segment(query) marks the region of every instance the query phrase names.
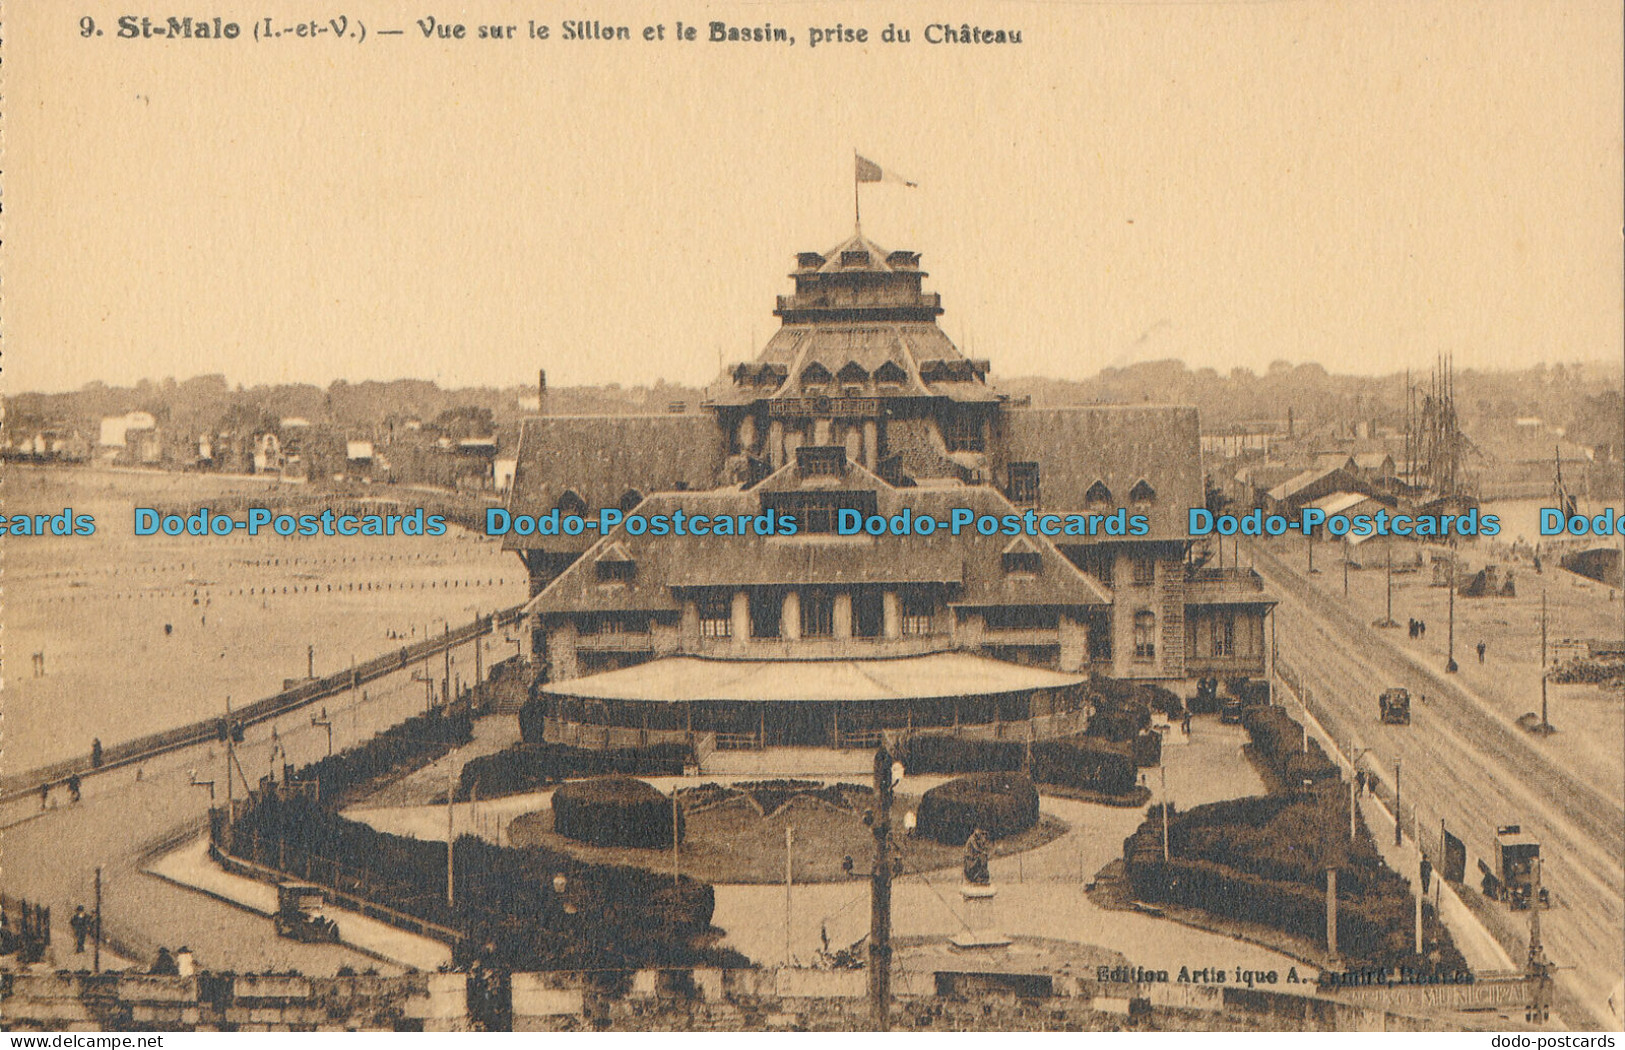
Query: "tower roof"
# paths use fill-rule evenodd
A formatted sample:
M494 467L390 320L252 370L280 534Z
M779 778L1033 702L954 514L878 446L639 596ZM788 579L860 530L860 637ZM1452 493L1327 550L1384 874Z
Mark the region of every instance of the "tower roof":
M791 278L797 283L794 295L778 297L776 312L783 324L753 361L732 367L715 389L715 403L740 405L766 399L837 397L945 397L958 401L997 401L998 395L986 385L988 362L967 359L935 322L943 311L938 294L923 292L919 252L886 250L858 230L826 252L799 252Z

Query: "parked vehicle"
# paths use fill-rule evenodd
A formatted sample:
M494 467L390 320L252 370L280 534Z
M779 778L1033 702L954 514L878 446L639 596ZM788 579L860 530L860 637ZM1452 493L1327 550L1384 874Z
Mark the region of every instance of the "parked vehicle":
M1409 725L1411 720L1410 709L1410 695L1405 688L1395 688L1384 691L1379 698L1379 707L1380 719L1384 724Z
M278 910L273 923L278 935L302 942L338 942L339 932L336 922L324 915L322 909L325 902L325 892L322 887L308 883L284 882L278 884Z

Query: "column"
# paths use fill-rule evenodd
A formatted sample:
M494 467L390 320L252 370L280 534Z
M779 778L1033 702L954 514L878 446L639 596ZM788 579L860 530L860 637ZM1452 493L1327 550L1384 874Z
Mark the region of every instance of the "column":
M846 451L846 456L849 463L859 463L862 452L860 432L856 426L848 426L843 436L843 441Z
M850 639L852 635L853 618L852 599L850 592L840 592L835 595L833 613L833 636L840 639Z
M883 592L883 633L886 638L893 639L901 636L901 615L900 600L896 591L889 589Z
M776 469L784 465L785 460L783 444L784 434L782 420L774 419L769 423L768 448L768 454L771 467Z
M831 421L827 418L819 418L814 421L812 444L816 446L827 446L831 444Z
M742 644L750 638L749 594L742 590L734 593L732 597L731 614L731 630L732 638L735 644Z
M801 636L801 617L799 597L799 591L789 590L784 594L781 616L780 637L790 640L798 640Z
M875 420L864 420L863 427L863 462L865 467L872 471L876 470L878 459L878 426Z
M746 454L750 454L755 443L756 435L755 421L754 416L746 415L740 420L737 430L737 438L740 451Z

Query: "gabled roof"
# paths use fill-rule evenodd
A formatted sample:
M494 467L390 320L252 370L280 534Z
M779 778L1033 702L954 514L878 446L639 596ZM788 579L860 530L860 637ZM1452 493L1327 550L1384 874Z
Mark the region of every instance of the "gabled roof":
M1008 605L1101 605L1110 603L1111 593L1072 564L1044 537L1028 538L1041 560L1037 574L1005 573L1002 555L1010 536L982 536L969 527L956 537L942 529L929 536L754 535L630 535L623 525L598 542L530 602L526 610L538 613L673 611L681 607L672 589L712 587L787 586L851 586L859 584L948 584L951 604L971 606ZM877 514L890 518L906 509L947 522L956 507L995 516L1021 513L991 486L894 489L854 464L851 484L842 488L874 490ZM682 514L755 518L764 513L762 496L795 490L793 467L785 467L754 489L656 493L637 510L643 516ZM600 584L595 567L599 549L621 545L638 567L633 581Z
M591 509L617 505L626 492L684 488L708 489L718 484L726 462L722 436L714 418L708 415L543 416L523 421L509 507L515 513L538 515L551 511L564 492L574 490ZM528 537L511 534L504 541L505 549L584 549L592 537Z
M1343 466L1329 466L1303 471L1268 491L1268 498L1275 501L1288 500L1312 486L1340 473L1352 489L1364 483L1359 482Z
M1373 498L1362 493L1342 492L1335 492L1312 502L1310 506L1323 511L1329 516L1342 514L1364 502Z
M1040 467L1041 505L1046 512L1085 512L1087 491L1097 482L1103 483L1120 505L1149 517L1149 539L1186 539L1188 509L1204 505L1197 411L1185 406L1089 406L1064 408L1010 408L1005 418L1010 462L1036 461ZM1128 495L1142 478L1156 492L1154 501L1132 505ZM1088 507L1093 514L1102 508Z
M882 273L905 272L924 274L919 268L919 253L905 251L891 253L865 237L860 229L831 249L822 253L799 253L798 260L797 276L812 272L827 273L847 273L862 271ZM821 254L822 262L815 261ZM861 254L863 261L857 261Z
M1385 466L1393 467L1394 461L1393 456L1385 451L1380 450L1358 453L1354 455L1354 462L1356 467L1363 470L1372 470L1381 469Z

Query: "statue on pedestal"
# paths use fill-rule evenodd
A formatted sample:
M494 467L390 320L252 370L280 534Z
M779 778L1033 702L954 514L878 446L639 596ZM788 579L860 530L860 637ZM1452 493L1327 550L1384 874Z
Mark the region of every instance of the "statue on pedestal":
M991 843L985 832L977 827L966 840L963 865L964 878L966 883L973 886L990 886L989 862L991 854Z

